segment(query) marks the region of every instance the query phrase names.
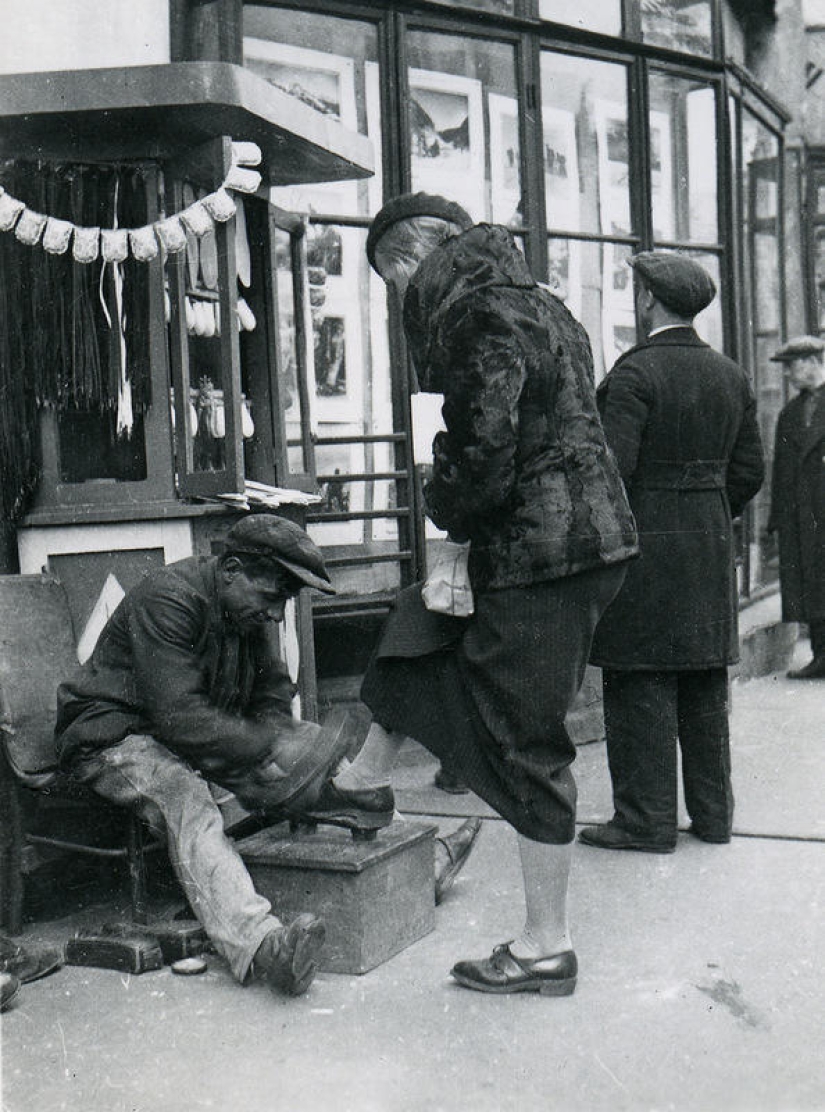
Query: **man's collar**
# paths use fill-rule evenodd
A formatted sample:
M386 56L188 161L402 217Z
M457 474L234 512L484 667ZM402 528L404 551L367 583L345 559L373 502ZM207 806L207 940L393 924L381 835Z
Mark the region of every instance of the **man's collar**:
M648 340L659 334L669 330L684 329L688 329L693 328L691 324L680 323L678 324L670 324L658 327L650 332L647 337Z

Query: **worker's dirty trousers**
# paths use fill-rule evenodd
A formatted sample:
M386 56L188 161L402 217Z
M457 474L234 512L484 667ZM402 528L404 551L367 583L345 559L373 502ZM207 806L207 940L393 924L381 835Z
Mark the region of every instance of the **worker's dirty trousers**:
M76 764L73 773L99 795L112 803L133 808L153 831L165 839L173 868L190 906L218 952L226 959L238 982L246 980L252 960L265 935L281 925L268 900L257 893L239 853L224 832L222 815L206 780L193 768L149 735L130 735L119 743ZM260 797L262 768L254 769L254 791ZM235 793L242 798L242 788Z

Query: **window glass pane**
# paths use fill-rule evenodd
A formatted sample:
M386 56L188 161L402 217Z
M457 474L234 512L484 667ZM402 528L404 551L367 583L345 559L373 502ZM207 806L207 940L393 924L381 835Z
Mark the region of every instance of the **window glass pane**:
M631 232L627 90L626 66L543 52L541 62L543 137L547 222L550 228L591 233L626 234Z
M717 256L695 252L684 252L690 255L710 274L717 288L717 294L709 306L696 316L694 323L695 328L699 336L718 351L724 351L724 341L722 303L720 295L721 283L719 260Z
M763 443L771 467L776 419L785 399L781 364L771 363L770 358L780 343L781 322L780 315L779 185L780 146L778 137L747 110L742 110L742 145L745 267L747 285L750 291L752 320L751 343L758 416ZM776 579L775 555L769 542L760 544L770 507L770 495L767 483L752 504L753 527L751 533L753 540L750 558L753 586Z
M713 46L711 0L641 0L642 37L645 42L692 54L711 56Z
M497 42L412 31L408 37L410 154L413 189L441 194L462 204L474 219L510 223L520 222L521 192L514 48Z
M550 238L547 243L550 262L549 288L561 298L587 331L592 347L596 383L612 367L618 356L637 342L633 292L632 272L627 262L631 249L628 245L587 242L568 239Z
M650 136L651 188L654 237L655 241L716 243L718 238L717 197L716 113L715 90L710 85L655 72L650 78Z
M572 6L568 0L540 0L539 11L540 18L571 26L618 36L622 29L621 0L581 0Z
M316 14L244 4L244 66L273 84L278 88L348 128L369 136L374 146L376 174L367 180L316 185L283 187L272 190L272 201L286 210L364 215L374 214L381 205L381 183L380 100L376 28L373 24Z
M103 413L87 410L72 410L58 414L60 480L65 483L141 481L147 478L143 415L135 414L133 427L128 436L118 432L116 412L109 410Z
M503 14L513 14L515 10L515 0L435 0L435 2L451 7L457 7Z
M825 331L825 226L816 228L815 237L815 293L817 300L818 331Z
M287 444L287 461L290 474L305 474L308 468L302 437L302 404L299 381L302 354L299 350L299 336L296 326L296 296L292 238L288 231L274 227L272 231L276 267L274 276L278 311L278 358L277 362L280 394Z

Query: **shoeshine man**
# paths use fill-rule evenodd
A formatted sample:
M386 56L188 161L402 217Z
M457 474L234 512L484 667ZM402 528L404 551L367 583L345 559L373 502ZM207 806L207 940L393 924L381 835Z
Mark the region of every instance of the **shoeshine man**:
M229 532L221 556L189 558L152 572L126 595L107 623L89 660L59 688L56 739L61 767L110 802L131 807L166 841L171 863L192 910L240 984L262 978L274 989L295 996L306 991L314 977L325 934L324 921L307 911L285 926L274 914L269 902L256 892L240 856L227 836L207 781L229 788L246 809L277 822L287 817L342 826L366 836L392 822L394 797L390 789L361 798L333 785L331 778L353 740L345 715L322 727L293 719L290 705L296 690L279 655L275 624L283 620L287 600L306 587L334 594L321 553L302 528L272 514L254 514L240 520ZM466 837L459 834L437 841L436 897L442 894L463 862Z

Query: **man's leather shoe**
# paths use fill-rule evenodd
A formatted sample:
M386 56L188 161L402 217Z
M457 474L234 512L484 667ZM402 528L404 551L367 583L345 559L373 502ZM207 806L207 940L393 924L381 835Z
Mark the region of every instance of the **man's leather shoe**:
M391 824L394 812L394 793L389 785L363 789L338 788L330 778L324 784L316 800L308 810L294 816L310 823L319 823L338 826L362 833L371 833Z
M814 657L807 665L799 669L791 670L786 673L787 678L804 680L825 678L825 656Z
M536 992L549 996L564 996L573 994L576 984L578 967L575 953L571 950L550 957L532 960L518 958L511 953L508 942L495 947L490 957L479 961L460 961L453 968L450 973L461 986L488 993L501 994L524 992Z
M456 877L466 862L472 850L481 828L481 819L474 817L465 821L450 836L436 838L435 904L440 904L446 893L451 888Z
M318 957L325 941L325 925L321 919L309 913L301 913L289 926L276 929L267 934L257 951L253 960L252 969L253 978L266 980L271 987L289 995L298 996L307 991L317 971Z
M692 824L689 829L689 834L697 839L710 844L727 844L731 842L731 837L730 833L705 831L698 829Z
M599 826L584 827L579 833L579 839L582 843L604 849L637 851L661 854L672 854L675 850L675 841L671 843L657 842L626 830L611 821Z

